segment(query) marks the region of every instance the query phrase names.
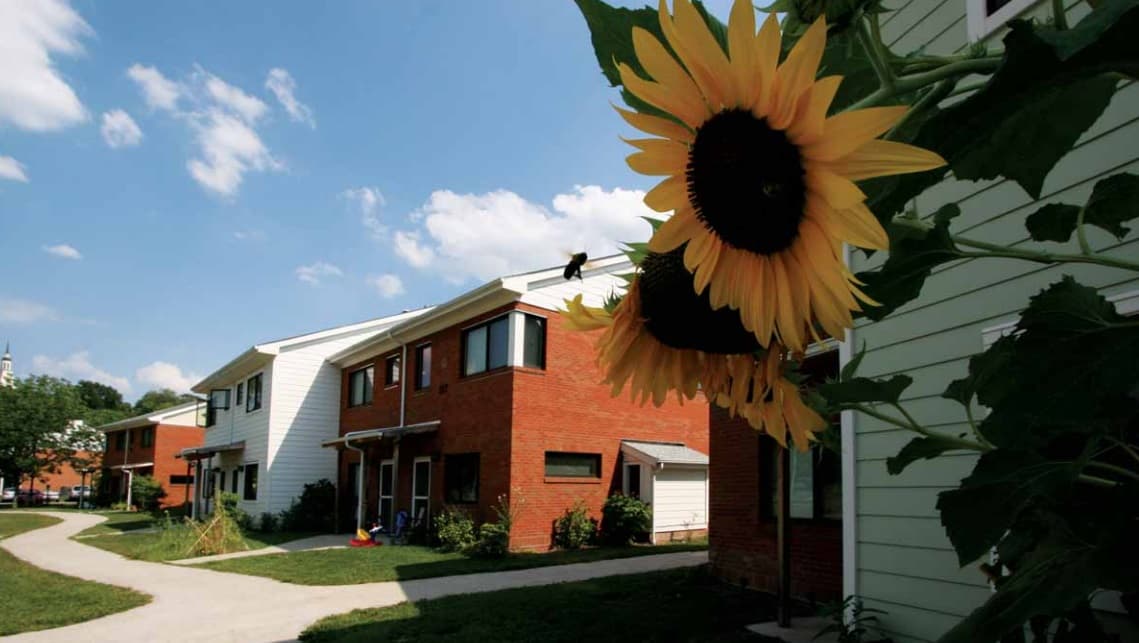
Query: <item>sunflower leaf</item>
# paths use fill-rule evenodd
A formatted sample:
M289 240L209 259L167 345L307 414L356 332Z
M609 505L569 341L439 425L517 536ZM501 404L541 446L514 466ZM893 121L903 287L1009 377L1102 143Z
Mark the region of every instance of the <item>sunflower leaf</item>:
M936 437L919 437L912 440L901 449L898 454L887 459L886 464L887 470L890 475L897 475L903 472L906 467L915 462L922 459L933 459L946 452L961 448L959 444L955 444L952 440Z
M1025 225L1029 232L1032 239L1036 241L1068 242L1076 226L1080 208L1073 205L1055 203L1045 205L1028 216L1025 221Z
M848 381L854 378L858 368L860 365L866 353L866 344L864 342L861 348L858 352L846 365L842 367L840 374L839 381Z
M657 37L660 41L665 42L660 26L657 11L649 7L638 9L629 9L613 7L600 0L575 0L584 17L591 32L591 40L602 71L611 86L616 87L622 84L617 68L618 63L628 64L639 76L650 78L638 60L633 46L632 31L634 26L645 29Z
M833 404L854 404L879 402L892 403L897 403L905 390L914 382L910 376L898 374L887 380L875 380L870 378L858 377L839 382L828 382L820 385L818 389L820 394Z
M1139 176L1129 173L1120 173L1097 182L1087 203L1084 220L1086 224L1094 225L1108 232L1121 241L1131 230L1120 224L1139 217Z

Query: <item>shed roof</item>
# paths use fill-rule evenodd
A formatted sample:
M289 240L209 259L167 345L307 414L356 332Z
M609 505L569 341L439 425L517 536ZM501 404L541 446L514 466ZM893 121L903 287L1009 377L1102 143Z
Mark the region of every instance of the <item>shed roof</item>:
M634 459L645 461L654 465L696 465L707 466L709 462L708 455L687 447L682 443L673 443L624 440L621 446L622 453Z

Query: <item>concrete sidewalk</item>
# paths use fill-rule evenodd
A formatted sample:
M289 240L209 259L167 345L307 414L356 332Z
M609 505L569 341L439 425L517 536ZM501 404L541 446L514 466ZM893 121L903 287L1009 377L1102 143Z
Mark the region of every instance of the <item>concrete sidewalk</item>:
M190 565L231 559L291 552L346 548L346 542L353 536L338 534L325 534L296 540L252 550L206 556L169 561L171 564L182 565Z
M575 581L614 575L633 574L705 564L707 552L687 552L502 572L414 580L342 586L298 586L264 578L171 565L130 560L70 539L73 535L106 519L100 515L40 512L64 520L59 524L0 540L0 547L38 567L90 580L131 588L151 595L155 599L146 606L79 624L1 639L5 641L82 641L86 643L120 641L293 641L303 629L320 618L360 608L385 606L452 595Z

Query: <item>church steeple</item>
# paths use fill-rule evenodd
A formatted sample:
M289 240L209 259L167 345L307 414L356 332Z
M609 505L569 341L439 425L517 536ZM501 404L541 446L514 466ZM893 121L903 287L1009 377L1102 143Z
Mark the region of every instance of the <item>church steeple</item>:
M10 344L6 342L5 350L3 355L0 359L0 387L14 386L13 360L10 351Z

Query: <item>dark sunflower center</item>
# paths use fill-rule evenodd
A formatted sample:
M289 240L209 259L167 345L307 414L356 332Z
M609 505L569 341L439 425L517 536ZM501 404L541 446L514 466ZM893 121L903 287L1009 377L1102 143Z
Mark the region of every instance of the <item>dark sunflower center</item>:
M789 247L797 236L805 201L804 172L798 148L788 140L784 132L770 128L766 120L754 117L749 111L736 109L723 111L709 119L698 130L690 151L686 175L689 199L702 222L730 246L765 255L774 254Z
M685 245L667 254L649 254L642 262L638 288L641 310L646 329L659 341L669 347L679 349L692 349L717 354L740 354L753 352L760 348L754 336L743 327L738 312L726 308L712 310L707 289L699 296L694 293L692 274L684 267L683 256Z

